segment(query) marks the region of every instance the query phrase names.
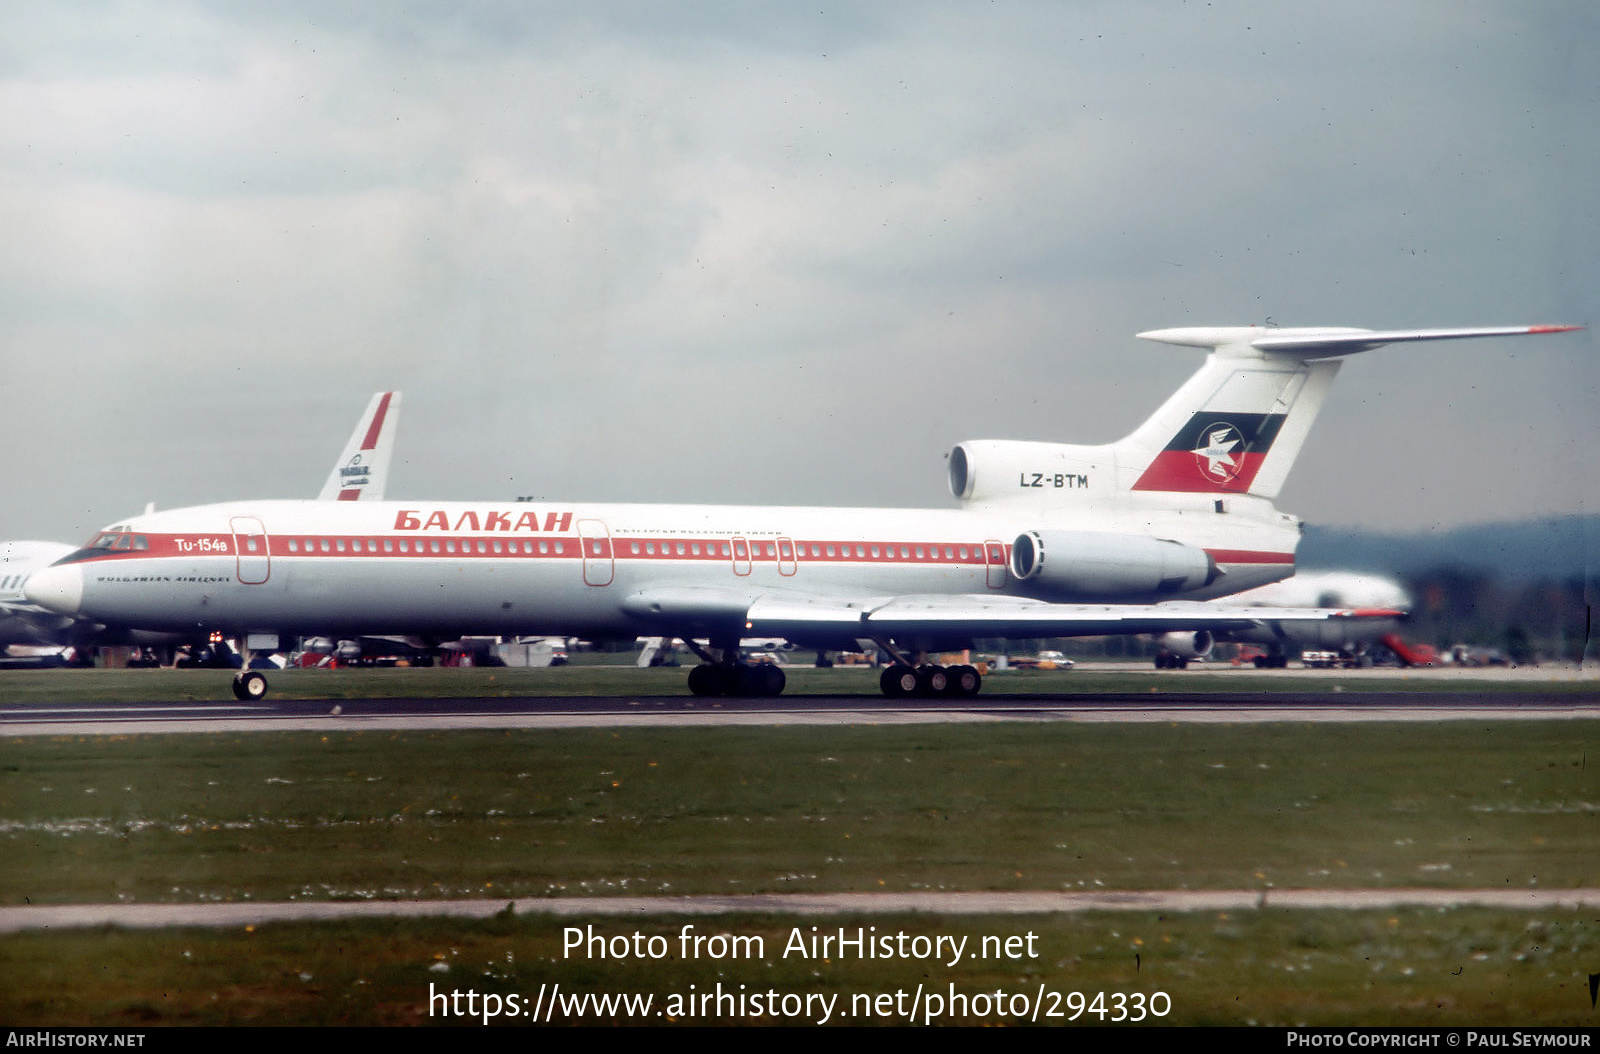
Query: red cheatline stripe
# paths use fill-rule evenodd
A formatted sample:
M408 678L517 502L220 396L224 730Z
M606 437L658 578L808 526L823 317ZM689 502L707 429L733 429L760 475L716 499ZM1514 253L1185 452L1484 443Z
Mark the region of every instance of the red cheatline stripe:
M1243 550L1207 549L1206 552L1218 563L1284 564L1291 564L1295 561L1292 553L1281 553Z
M597 542L604 548L596 555L624 561L670 560L728 561L731 554L721 550L732 543L728 538L646 538L580 539L568 534L509 535L357 534L324 535L306 532L288 532L272 536L269 554L275 557L391 557L433 555L449 557L579 557L584 547ZM763 564L774 562L922 565L940 565L976 568L1003 566L1009 559L1008 546L996 546L992 559L982 546L972 543L850 542L794 541L792 556L787 546L769 553L770 541L748 541L748 547L732 555L733 559ZM148 535L149 550L104 550L89 559L114 560L177 556L232 556L234 545L226 534ZM1293 565L1293 553L1224 549L1205 550L1218 564ZM571 546L563 552L529 553L520 547L523 541L561 542ZM676 553L678 543L700 544L702 553ZM655 544L657 552L632 553L633 544ZM813 555L811 549L835 546L835 555ZM899 555L902 547L913 552L920 544L926 555ZM416 546L403 555L397 548L402 539ZM435 541L442 543L438 555L422 547ZM335 545L325 554L319 546L324 539ZM457 543L455 554L443 547L443 542ZM498 554L492 549L497 540L507 547ZM345 552L336 548L341 541L351 547ZM485 553L476 552L479 541L485 543ZM394 548L381 550L384 541L394 544ZM879 546L879 555L871 555L872 546ZM857 555L856 548L866 549L866 555Z
M360 449L365 450L370 450L374 448L380 435L393 392L387 392L383 395Z

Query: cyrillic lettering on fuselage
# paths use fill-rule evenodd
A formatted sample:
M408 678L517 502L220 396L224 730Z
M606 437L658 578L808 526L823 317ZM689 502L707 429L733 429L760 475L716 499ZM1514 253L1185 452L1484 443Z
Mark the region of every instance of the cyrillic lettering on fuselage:
M423 510L402 509L397 512L393 528L397 531L470 531L477 532L500 531L566 532L570 529L574 514L570 512L549 512L544 515L542 526L538 513L533 511L522 512L513 522L509 511L487 510L480 514L476 509L459 512L452 526L449 512L436 510L425 514Z

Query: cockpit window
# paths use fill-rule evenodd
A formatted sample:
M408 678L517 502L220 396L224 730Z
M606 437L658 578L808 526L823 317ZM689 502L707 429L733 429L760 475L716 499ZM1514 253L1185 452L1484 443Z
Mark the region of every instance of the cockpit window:
M150 546L148 536L116 531L100 533L86 548L87 550L118 551L149 550Z

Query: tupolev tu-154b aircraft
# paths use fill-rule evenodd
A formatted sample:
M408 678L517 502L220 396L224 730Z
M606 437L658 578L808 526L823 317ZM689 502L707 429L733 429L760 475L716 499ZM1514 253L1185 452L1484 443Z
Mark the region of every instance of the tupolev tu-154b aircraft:
M777 667L739 663L741 637L781 637L809 647L849 649L869 639L895 659L880 680L885 694L975 694L980 684L977 669L923 664L926 653L970 646L975 639L1246 629L1288 619L1360 617L1356 611L1224 607L1203 602L1290 576L1302 524L1273 504L1345 355L1399 342L1564 332L1581 326L1385 331L1339 328L1180 328L1142 333L1144 339L1210 350L1203 366L1134 433L1107 446L996 440L963 441L948 458L949 486L959 508L936 510L562 503L253 501L153 512L108 527L86 546L29 578L26 596L59 613L151 629L223 631L262 651L298 634L668 636L685 640L703 660L688 676L696 694L776 695L784 685ZM245 671L234 682L240 698L259 698L268 688L259 671Z

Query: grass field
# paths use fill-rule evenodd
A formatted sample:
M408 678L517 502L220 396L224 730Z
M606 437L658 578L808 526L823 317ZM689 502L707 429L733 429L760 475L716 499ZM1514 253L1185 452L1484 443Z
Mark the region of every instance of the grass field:
M9 737L0 756L0 900L7 904L608 895L622 893L1326 887L1561 888L1600 886L1600 781L1593 766L1600 721L1245 726L1037 724L740 728ZM1173 1004L1163 1023L1592 1023L1586 976L1600 970L1595 912L1486 911L1301 912L1267 909L1236 916L1120 914L1015 917L723 918L697 921L700 931L767 935L769 955L745 962L580 962L560 957L563 922L542 918L368 922L197 931L28 933L0 938L0 1021L33 1024L448 1023L427 1014L429 985L532 998L539 984L561 982L569 992L641 992L664 998L721 983L813 995L910 992L919 983L966 992L1167 992ZM1037 934L1039 957L950 968L927 963L794 961L771 951L774 935L812 926L871 926L932 935ZM148 677L152 671L54 671L37 676L80 687ZM368 686L397 673L414 695L421 675L501 679L507 671L359 671ZM590 919L602 933L677 934L681 921ZM681 672L619 669L620 676L681 692ZM305 672L306 683L356 684L343 673ZM182 671L163 676L217 682L216 672Z
M0 838L7 858L4 902L494 896L861 890L1328 886L1561 887L1600 884L1600 787L1588 757L1600 734L1595 722L1459 722L1437 725L1025 725L279 733L19 738L7 741L0 779Z

